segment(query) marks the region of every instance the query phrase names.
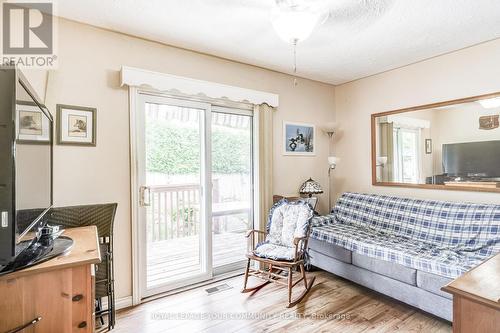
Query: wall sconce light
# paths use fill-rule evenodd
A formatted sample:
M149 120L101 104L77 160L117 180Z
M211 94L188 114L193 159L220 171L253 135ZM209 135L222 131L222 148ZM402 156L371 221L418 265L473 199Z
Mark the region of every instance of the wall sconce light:
M388 160L387 156L380 156L376 158L376 167L380 167L384 168L387 163Z

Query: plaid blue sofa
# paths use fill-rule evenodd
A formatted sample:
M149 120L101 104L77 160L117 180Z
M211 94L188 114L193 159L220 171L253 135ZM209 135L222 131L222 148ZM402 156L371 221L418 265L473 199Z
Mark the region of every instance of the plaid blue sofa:
M439 290L442 286L500 251L500 205L464 203L457 203L357 193L344 193L339 199L329 215L314 217L309 250L312 264L362 284L393 297L449 320L451 319L451 296ZM400 290L406 291L405 297L397 297ZM374 282L381 277L384 288ZM412 297L412 293L418 289L417 298ZM441 309L436 309L436 302L442 305Z

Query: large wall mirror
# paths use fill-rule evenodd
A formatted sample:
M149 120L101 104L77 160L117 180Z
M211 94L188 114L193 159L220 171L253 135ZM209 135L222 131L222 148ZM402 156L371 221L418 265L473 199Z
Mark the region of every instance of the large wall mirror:
M500 105L500 93L498 93L380 113L372 115L372 176L374 185L463 190L488 191L500 192L500 129L499 125Z

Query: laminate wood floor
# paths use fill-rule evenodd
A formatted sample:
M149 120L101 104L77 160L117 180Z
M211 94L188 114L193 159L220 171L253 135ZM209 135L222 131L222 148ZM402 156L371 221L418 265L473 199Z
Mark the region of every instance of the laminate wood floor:
M272 284L265 287L254 294L241 294L243 276L236 277L184 292L145 303L139 306L118 312L115 333L206 332L228 333L233 332L412 332L451 332L451 324L399 302L326 272L318 271L308 273L316 275L316 282L308 296L294 308L286 309L287 292L285 288ZM223 284L227 284L231 288L208 295L205 289ZM295 293L300 293L302 285L298 284ZM257 279L249 282L256 283Z

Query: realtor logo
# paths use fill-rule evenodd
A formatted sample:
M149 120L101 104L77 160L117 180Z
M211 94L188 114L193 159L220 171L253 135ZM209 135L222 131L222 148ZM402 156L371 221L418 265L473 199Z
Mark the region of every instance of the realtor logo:
M23 2L15 3L11 2L9 3L3 3L3 55L10 55L33 54L44 55L53 53L53 3L27 3Z
M0 34L2 40L0 68L16 66L26 67L49 68L53 69L57 67L56 44L55 34L57 29L53 3L48 0L37 2L33 0L29 3L22 0L15 1L3 2L1 7L2 11L1 15L2 21L0 27L2 31Z

